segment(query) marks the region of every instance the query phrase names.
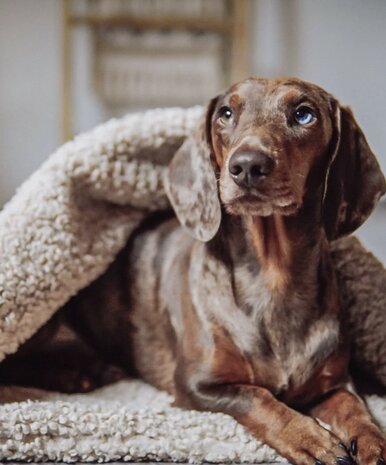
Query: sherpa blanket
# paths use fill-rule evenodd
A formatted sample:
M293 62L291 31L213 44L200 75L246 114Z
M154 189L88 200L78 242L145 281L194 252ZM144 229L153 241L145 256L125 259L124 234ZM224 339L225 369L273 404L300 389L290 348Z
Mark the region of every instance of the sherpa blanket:
M166 167L174 152L193 129L202 113L201 106L188 109L169 109L148 111L108 122L62 146L25 182L0 214L0 360L17 350L20 345L29 338L73 295L103 273L140 221L152 210L170 208L162 185ZM184 411L171 407L167 396L140 382L126 381L87 395L60 396L31 390L1 388L0 397L0 460L59 460L72 461L151 460L242 462L274 461L278 458L272 450L254 440L242 427L225 415ZM386 273L382 265L352 237L332 243L331 250L337 268L348 313L347 322L354 337L354 360L386 385L386 342L384 337L386 316ZM384 399L371 398L371 402L382 422L386 419Z
M231 417L225 414L182 410L171 406L172 399L167 395L140 381L122 381L89 394L67 395L49 394L37 391L17 389L6 389L0 395L0 399L22 399L28 394L34 401L4 404L1 408L0 451L1 460L18 461L105 462L110 461L157 461L172 462L255 463L286 462L274 450L258 441ZM386 431L386 404L384 400L372 395L368 400L369 407Z

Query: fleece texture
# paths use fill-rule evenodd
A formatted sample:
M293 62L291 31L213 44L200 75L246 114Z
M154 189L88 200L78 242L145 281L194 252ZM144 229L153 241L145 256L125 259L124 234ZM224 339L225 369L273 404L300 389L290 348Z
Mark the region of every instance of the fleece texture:
M14 197L0 213L0 360L14 352L28 339L72 296L104 272L140 221L151 211L170 208L164 189L163 181L167 165L176 150L193 130L203 112L201 107L153 110L110 121L62 146L21 186ZM54 460L77 461L152 460L231 462L257 462L278 460L272 450L256 441L229 417L225 415L184 411L171 407L167 396L140 382L126 381L84 396L61 396L31 390L1 388L0 396L0 460ZM347 323L353 335L355 362L386 385L386 341L384 336L386 319L386 273L382 265L351 236L332 244L331 249L341 283L347 314ZM383 423L386 418L386 408L384 400L371 397L370 402Z
M50 394L17 388L0 390L0 402L24 398L28 395L32 400L15 403L6 403L0 406L0 461L18 461L108 462L113 461L140 461L238 463L265 463L285 461L270 447L258 441L231 417L225 414L182 410L171 405L171 397L140 381L120 381L89 394L73 395ZM382 427L386 432L386 399L371 395L366 401Z
M199 106L189 109L165 109L130 115L125 118L108 122L64 145L47 160L20 188L0 214L0 361L5 355L15 352L21 343L30 338L43 323L73 295L102 273L125 243L130 233L149 210L164 208L168 206L162 182L166 165L175 151L194 127L202 111Z

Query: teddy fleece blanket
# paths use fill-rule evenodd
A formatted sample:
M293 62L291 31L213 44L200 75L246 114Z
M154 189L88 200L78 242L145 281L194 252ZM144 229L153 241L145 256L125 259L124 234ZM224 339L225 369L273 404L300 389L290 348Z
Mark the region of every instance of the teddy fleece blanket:
M62 146L21 186L14 197L0 213L0 360L17 350L20 345L29 338L71 297L101 274L115 257L139 222L151 211L170 207L162 185L167 165L176 150L195 126L203 111L200 106L188 109L160 109L132 115L108 122ZM226 415L185 411L172 407L168 396L138 381L124 381L86 395L67 396L20 388L0 388L0 460L69 461L157 460L162 461L265 462L278 460L276 453L254 439L239 425ZM382 265L353 238L346 238L331 245L331 252L337 268L347 309L347 323L354 335L354 360L385 385L386 379L386 344L384 336L386 317L386 273ZM386 421L386 402L381 398L371 397L369 402L382 424Z

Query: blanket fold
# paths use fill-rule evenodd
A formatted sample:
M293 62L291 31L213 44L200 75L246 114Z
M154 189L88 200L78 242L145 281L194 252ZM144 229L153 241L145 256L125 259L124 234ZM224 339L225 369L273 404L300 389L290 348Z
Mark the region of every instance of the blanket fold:
M179 109L154 110L139 114L134 114L118 120L112 120L62 146L21 186L15 196L4 208L0 215L0 360L8 354L15 352L21 343L33 335L42 324L73 295L92 281L102 273L125 243L129 235L148 211L169 207L162 183L165 168L172 155L195 125L203 110L199 106L187 110Z

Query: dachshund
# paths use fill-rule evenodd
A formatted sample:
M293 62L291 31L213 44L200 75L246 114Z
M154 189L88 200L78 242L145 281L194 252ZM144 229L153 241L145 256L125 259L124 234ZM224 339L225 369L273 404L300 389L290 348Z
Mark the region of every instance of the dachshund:
M173 394L176 406L229 414L260 440L270 445L291 462L300 465L383 465L386 458L386 439L355 389L349 372L350 338L345 325L346 317L329 251L329 243L356 230L366 219L386 190L386 183L380 167L350 109L341 105L334 97L316 85L293 78L271 80L253 77L235 85L211 100L195 133L186 139L171 161L165 181L166 190L176 215L158 214L144 220L106 273L72 299L63 310L68 324L106 360ZM331 426L331 431L323 427L316 418Z

